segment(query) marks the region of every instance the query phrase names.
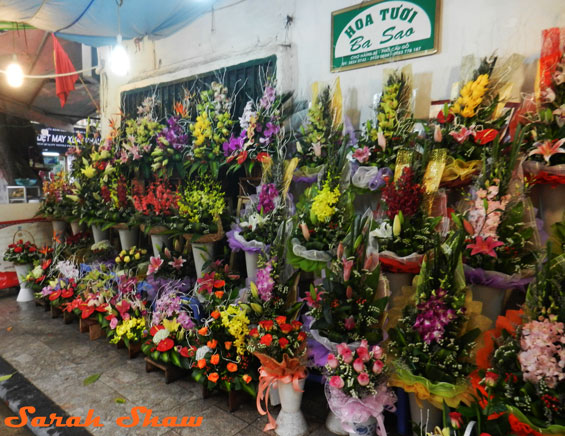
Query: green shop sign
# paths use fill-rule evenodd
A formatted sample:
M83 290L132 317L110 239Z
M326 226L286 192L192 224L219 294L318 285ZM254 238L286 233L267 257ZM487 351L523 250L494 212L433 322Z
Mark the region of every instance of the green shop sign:
M340 71L403 59L423 56L438 52L438 29L440 5L440 0L377 0L343 9L332 13L332 28L331 71Z

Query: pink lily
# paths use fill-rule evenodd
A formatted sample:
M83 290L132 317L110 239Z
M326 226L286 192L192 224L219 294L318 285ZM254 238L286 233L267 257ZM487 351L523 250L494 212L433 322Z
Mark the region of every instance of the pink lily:
M470 254L473 256L477 254L485 254L496 258L497 256L494 249L505 244L500 241L496 241L490 236L484 240L481 236L477 236L474 243L469 244L465 247L472 250Z
M170 265L177 270L180 270L183 266L186 261L180 255L179 257L175 257L173 258L174 260L169 262L169 266Z
M370 152L369 147L365 146L361 149L356 149L352 156L353 156L353 158L357 159L359 163L364 163L368 161L370 156Z
M377 142L383 151L385 151L387 143L387 142L386 138L384 134L380 129L377 134Z
M550 164L550 159L553 155L565 153L565 148L561 147L565 141L565 137L561 139L552 141L550 140L535 143L536 149L531 151L528 156L538 154L542 155L547 164Z
M354 261L353 259L349 260L348 260L344 258L343 261L343 269L344 267L343 275L344 281L348 281L350 278L351 272L353 267Z
M460 132L452 131L448 134L453 137L460 144L466 141L470 135L471 136L473 134L473 130L472 129L468 129L464 126L460 128Z
M159 270L162 265L164 261L158 255L157 257L151 256L150 258L150 262L147 273L149 275L151 275L155 273Z

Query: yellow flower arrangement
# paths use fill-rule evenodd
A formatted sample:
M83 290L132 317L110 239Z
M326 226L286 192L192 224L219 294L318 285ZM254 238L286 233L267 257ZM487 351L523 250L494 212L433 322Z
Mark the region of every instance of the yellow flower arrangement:
M130 319L122 321L116 328L115 334L110 341L111 343L116 344L121 340L126 338L128 342L136 342L141 340L143 332L146 327L145 319L143 317L137 318L132 317Z
M212 220L217 220L223 212L226 206L224 196L220 185L207 178L191 183L183 192L178 204L180 216L185 218L191 223L200 223L210 225Z
M221 320L223 327L227 329L228 333L235 338L233 346L235 346L239 355L245 354L247 348L246 341L249 331L248 327L250 322L247 316L245 310L238 306L228 306L226 310L220 311Z
M451 112L455 114L460 115L465 118L471 118L475 116L477 107L481 104L488 87L489 81L489 74L480 74L477 78L466 83L460 91L460 95L451 108Z
M325 222L329 221L336 211L336 206L340 197L340 192L339 187L335 187L332 191L330 184L329 177L325 183L322 190L317 193L313 200L311 208L311 213L315 219L314 221Z

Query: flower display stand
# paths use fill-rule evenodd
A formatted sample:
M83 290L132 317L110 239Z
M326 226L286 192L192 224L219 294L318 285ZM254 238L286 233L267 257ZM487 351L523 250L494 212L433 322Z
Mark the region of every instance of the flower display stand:
M92 229L94 241L96 243L98 243L104 240L108 240L109 236L109 232L107 229L103 231L100 226L94 225L92 225Z
M255 282L257 277L257 266L259 253L253 252L249 252L245 251L245 256L247 276L250 282Z
M343 436L347 436L349 433L343 429L342 424L338 417L330 410L327 418L325 424L327 430L336 435Z
M75 315L73 312L69 312L65 310L66 311L62 311L63 318L64 324L70 324L74 321L75 317Z
M99 323L95 321L89 324L89 339L92 341L96 340L104 336L105 336L103 331L102 328Z
M130 343L128 347L127 346L128 352L128 357L129 359L133 359L137 357L141 352L141 345L140 341L135 343Z
M35 305L43 307L44 311L46 311L46 312L50 310L50 306L49 301L46 296L41 298L36 298L35 301Z
M168 384L177 380L185 376L187 371L183 369L171 364L167 364L160 362L156 362L149 357L145 357L146 367L146 372L151 372L157 370L163 371L165 378L165 383Z
M81 318L79 320L79 330L81 333L85 333L89 332L91 323L92 324L97 323L95 320L89 318L85 319Z
M26 302L33 301L34 299L33 291L29 288L28 288L27 284L24 279L29 273L33 267L29 264L19 265L14 265L20 286L20 290L17 297L17 302Z
M495 323L498 316L502 314L506 292L502 289L486 286L473 284L470 285L474 300L482 302L482 315L487 317Z
M62 312L60 308L52 305L50 307L51 314L51 318L57 318L61 316L62 314Z
M411 418L412 422L424 428L433 429L437 426L441 427L442 423L442 411L427 401L421 401L418 405L418 399L414 393L409 393L409 399Z
M278 387L281 404L281 410L276 420L277 426L275 430L276 434L280 436L301 436L307 434L307 423L300 409L305 381L305 379L300 379L299 384L300 390L295 390L292 383L285 383L278 381Z

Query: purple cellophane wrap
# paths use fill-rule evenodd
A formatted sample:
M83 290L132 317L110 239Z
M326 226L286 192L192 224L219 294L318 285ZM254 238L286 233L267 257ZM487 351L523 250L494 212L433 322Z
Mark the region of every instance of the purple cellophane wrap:
M240 251L256 253L260 253L266 251L257 244L245 244L242 237L238 238L237 239L236 235L240 235L242 229L238 225L234 225L233 229L226 233L227 240L231 250L236 252Z
M312 184L316 182L318 178L318 174L311 176L294 176L293 179L294 182L299 183Z
M354 398L347 395L339 389L330 386L326 384L325 392L329 407L341 422L345 431L352 432L351 423L360 423L365 422L371 417L375 417L377 421L377 434L380 436L386 436L386 431L383 416L384 411L394 412L396 409L395 405L396 397L393 391L387 388L386 383L382 383L378 388L378 394L373 396L369 396L362 399Z
M533 280L533 277L526 277L516 274L511 276L500 272L484 270L480 268L473 268L467 265L464 265L465 279L468 284L473 284L501 289L514 289L525 290L530 282Z

